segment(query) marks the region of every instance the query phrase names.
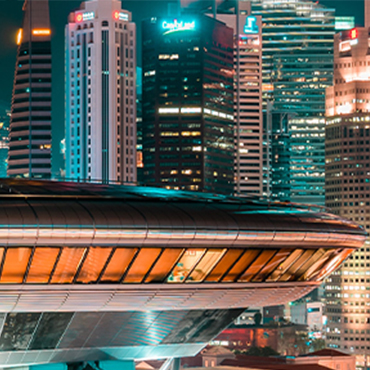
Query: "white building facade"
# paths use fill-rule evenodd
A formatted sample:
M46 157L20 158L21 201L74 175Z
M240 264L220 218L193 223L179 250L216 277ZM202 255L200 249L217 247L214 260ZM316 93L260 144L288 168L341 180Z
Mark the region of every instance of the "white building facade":
M80 9L71 13L65 30L66 84L66 179L74 181L95 181L127 183L136 182L136 26L131 20L131 13L121 9L121 2L117 0L92 0L81 4Z

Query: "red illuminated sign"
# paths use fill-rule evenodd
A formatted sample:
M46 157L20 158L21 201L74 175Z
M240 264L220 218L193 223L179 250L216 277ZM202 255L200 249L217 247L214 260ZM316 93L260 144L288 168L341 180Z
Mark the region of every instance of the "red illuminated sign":
M352 29L350 32L350 38L353 40L357 38L358 36L358 30L356 29Z
M119 11L115 11L113 14L113 18L116 20L118 20L120 15L120 12Z
M82 22L83 18L83 14L80 13L76 15L76 22Z

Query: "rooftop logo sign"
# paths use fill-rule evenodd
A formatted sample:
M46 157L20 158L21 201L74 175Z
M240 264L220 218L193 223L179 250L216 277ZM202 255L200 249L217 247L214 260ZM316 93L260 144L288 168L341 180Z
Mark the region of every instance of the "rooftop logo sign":
M76 21L79 22L91 20L95 19L95 13L93 12L86 12L84 13L78 13L76 16Z
M171 33L183 31L195 30L195 21L190 22L180 21L176 19L171 22L164 21L162 24L162 28L165 30L164 35Z
M259 32L259 28L257 22L257 18L254 16L250 16L246 18L246 23L244 27L244 33L247 34L258 34Z

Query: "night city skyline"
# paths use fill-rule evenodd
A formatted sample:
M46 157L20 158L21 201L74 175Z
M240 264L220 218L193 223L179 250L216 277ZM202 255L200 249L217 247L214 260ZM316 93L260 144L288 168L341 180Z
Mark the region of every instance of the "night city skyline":
M0 96L0 217L0 370L267 370L370 370L370 0L84 0L0 0L0 63L2 74Z
M53 173L57 173L62 165L62 157L59 150L61 141L64 137L64 28L67 23L68 14L72 11L78 9L82 1L70 0L50 0L50 13L52 33L52 46L53 62L52 77L53 81L52 100L52 121L53 133L52 137L53 147L52 159ZM2 87L0 91L0 107L10 109L17 45L16 40L16 35L22 23L22 9L23 1L4 0L0 2L0 64L4 72L2 78ZM152 16L164 16L167 12L167 4L175 1L163 0L158 1L146 0L133 0L131 1L122 1L122 8L132 12L133 22L137 23L137 40L141 40L141 21ZM326 0L319 3L328 7L335 8L337 16L354 16L356 25L363 26L363 0L340 1ZM137 41L138 65L141 66L141 43ZM347 7L349 2L351 6Z

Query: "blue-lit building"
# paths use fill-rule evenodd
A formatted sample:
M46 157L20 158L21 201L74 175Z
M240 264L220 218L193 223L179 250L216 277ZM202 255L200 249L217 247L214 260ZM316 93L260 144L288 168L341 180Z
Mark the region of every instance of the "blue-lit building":
M267 0L252 0L252 14L262 16L263 94L264 102L270 101L273 105L273 109L278 113L290 115L287 129L289 137L290 146L285 149L289 151L290 192L289 199L295 202L311 203L324 205L325 165L325 88L332 85L333 75L333 47L335 27L335 21L334 10L325 7L318 2L310 1L292 0L281 2L275 2ZM266 175L264 186L264 193L273 197L278 197L279 190L268 181L270 177ZM268 131L265 142L267 146L266 157L271 159L274 136ZM270 118L266 117L264 129L268 130L267 123ZM265 171L271 171L266 162Z
M233 194L234 170L234 126L233 103L233 29L228 27L223 23L207 16L187 14L180 17L153 18L143 22L142 58L143 80L142 111L144 178L146 184L157 185L169 188L192 190L203 190L227 194Z

